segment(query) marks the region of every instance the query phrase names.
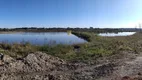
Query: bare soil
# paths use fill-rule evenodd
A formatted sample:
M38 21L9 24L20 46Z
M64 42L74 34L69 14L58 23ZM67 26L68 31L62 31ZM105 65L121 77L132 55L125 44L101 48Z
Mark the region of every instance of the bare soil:
M32 53L25 57L26 58L18 59L14 59L7 55L4 55L4 65L0 66L0 80L142 80L141 71L142 73L142 55L140 54L135 54L132 52L126 52L124 51L117 54L107 57L100 58L96 60L95 59L87 62L88 63L78 61L74 61L70 62L52 56L45 53L40 52Z

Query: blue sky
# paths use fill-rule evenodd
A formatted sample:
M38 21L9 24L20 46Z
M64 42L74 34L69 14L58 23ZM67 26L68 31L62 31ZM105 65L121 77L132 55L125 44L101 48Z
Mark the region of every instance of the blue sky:
M138 24L142 22L142 0L0 0L0 27L9 27L7 28L14 27L28 27L32 26L43 27L89 27L91 26L99 28L111 28L122 27L120 28L129 27L134 27Z

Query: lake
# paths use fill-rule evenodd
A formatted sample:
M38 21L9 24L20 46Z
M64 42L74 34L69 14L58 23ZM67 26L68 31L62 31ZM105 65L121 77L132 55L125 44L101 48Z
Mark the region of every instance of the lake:
M135 34L137 32L119 32L117 33L101 33L98 35L103 36L129 36Z
M8 43L23 43L28 42L34 45L42 45L47 44L51 45L58 44L70 44L68 45L75 44L84 43L88 41L85 41L85 40L78 37L70 33L64 32L42 32L38 33L30 32L19 32L17 33L1 33L0 36L0 42L3 43L1 42Z

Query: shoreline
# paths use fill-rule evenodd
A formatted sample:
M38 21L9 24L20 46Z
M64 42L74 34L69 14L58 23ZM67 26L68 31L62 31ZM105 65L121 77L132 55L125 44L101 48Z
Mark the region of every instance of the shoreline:
M0 31L0 34L6 34L17 33L25 33L22 31Z

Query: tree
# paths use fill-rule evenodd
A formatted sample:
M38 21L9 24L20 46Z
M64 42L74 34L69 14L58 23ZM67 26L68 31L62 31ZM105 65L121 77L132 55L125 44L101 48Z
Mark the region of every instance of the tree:
M90 27L90 29L93 29L93 27Z

